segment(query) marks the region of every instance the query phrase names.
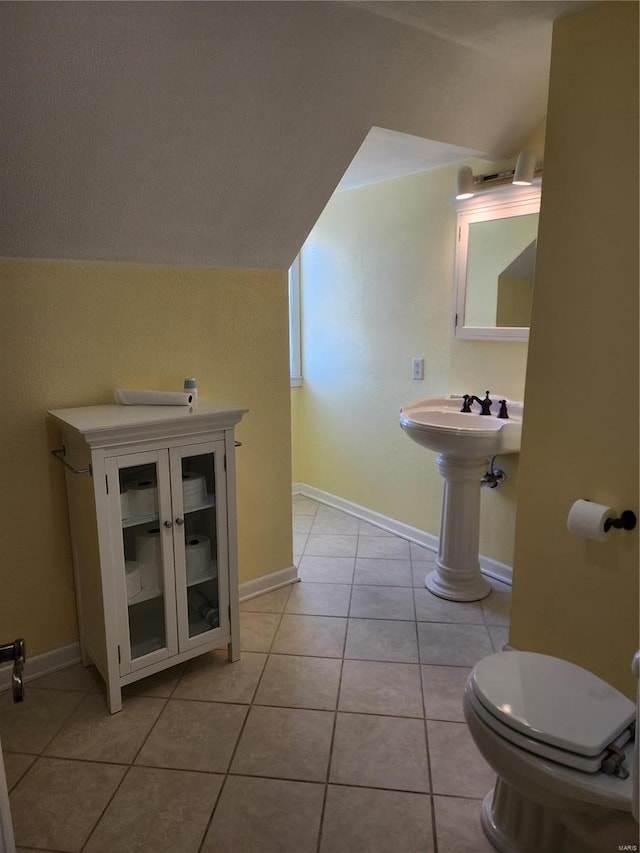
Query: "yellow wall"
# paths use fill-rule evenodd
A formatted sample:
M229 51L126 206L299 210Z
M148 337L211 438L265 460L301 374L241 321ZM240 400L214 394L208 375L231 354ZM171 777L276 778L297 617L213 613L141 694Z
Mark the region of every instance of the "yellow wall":
M515 399L523 399L527 344L520 342L461 341L453 338L453 285L456 214L452 204L456 167L449 167L334 194L302 249L302 297L303 387L292 392L296 397L297 432L294 436L294 451L301 481L438 536L439 532L443 481L436 471L436 455L412 442L397 425L400 406L420 397L453 393L484 394L485 389ZM509 476L502 490L482 490L481 554L510 565L512 561L518 457L500 457L499 462ZM411 357L425 358L425 381L411 380Z
M612 532L604 544L572 536L566 529L567 514L574 500L584 498L638 512L638 4L609 2L558 22L554 30L543 194L533 306L520 477L510 642L517 647L558 655L588 668L630 695L634 695L629 663L638 645L638 532Z
M74 641L77 636L63 466L49 454L58 437L45 420L46 409L112 402L114 387L180 390L184 376L196 375L203 398L249 409L237 431L243 446L237 453L240 581L246 581L291 566L291 486L289 393L287 339L287 277L285 271L48 261L0 260L0 315L2 414L0 433L3 452L1 503L0 625L3 637L25 636L31 656Z

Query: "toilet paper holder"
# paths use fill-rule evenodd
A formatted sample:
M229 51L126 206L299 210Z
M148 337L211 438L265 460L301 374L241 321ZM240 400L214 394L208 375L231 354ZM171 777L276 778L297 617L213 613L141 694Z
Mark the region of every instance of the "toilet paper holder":
M605 532L608 532L612 527L616 529L632 530L636 527L637 521L635 513L631 510L624 510L619 518L610 518L605 521L604 528Z

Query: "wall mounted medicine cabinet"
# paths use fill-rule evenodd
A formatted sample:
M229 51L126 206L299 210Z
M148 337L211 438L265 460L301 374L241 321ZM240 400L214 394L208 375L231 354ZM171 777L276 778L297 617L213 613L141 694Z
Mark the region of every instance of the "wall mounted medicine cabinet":
M122 710L121 687L210 650L226 646L230 662L240 658L235 498L235 427L247 410L219 410L202 403L198 407L102 405L49 411L60 430L62 449L53 452L64 462L70 523L82 663L95 665L106 683L109 712Z
M528 340L534 279L541 187L539 182L529 187L508 186L496 188L467 200L454 202L458 213L456 237L454 331L455 338L495 340Z

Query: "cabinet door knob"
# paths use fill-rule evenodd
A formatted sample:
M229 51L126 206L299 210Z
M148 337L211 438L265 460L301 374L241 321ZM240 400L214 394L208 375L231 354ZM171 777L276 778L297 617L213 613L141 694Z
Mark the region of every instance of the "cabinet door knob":
M169 520L168 520L164 522L164 526L167 528L171 528L172 526L172 522Z
M178 526L182 526L184 523L184 519L180 517L176 517L175 521Z

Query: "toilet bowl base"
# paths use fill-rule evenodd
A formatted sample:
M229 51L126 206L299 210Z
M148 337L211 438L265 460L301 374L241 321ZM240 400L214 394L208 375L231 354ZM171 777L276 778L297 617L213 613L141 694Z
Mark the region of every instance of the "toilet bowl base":
M501 853L561 853L568 848L565 829L553 811L522 796L517 790L498 778L494 788L484 799L481 811L481 826L490 843Z
M605 851L623 849L638 849L638 826L629 813L590 806L588 812L568 812L562 809L553 809L535 802L521 794L498 776L494 788L483 800L480 819L483 831L494 848L501 853L601 853Z

